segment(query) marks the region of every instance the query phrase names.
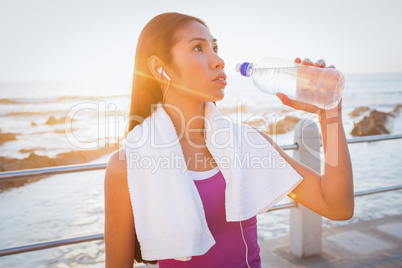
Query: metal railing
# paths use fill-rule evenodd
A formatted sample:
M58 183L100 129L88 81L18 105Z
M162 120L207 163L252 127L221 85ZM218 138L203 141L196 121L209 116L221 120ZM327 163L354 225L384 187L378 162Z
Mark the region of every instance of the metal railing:
M34 176L45 175L50 175L88 171L101 170L106 168L107 163L101 163L99 164L88 164L65 166L14 171L4 172L0 172L0 181L13 180ZM28 252L62 246L105 239L104 238L104 234L94 234L96 235L83 236L72 238L46 242L3 249L0 250L0 257L10 255ZM402 134L397 134L393 135L383 135L369 136L349 139L347 140L348 144L351 144L367 142L373 142L398 139L402 139ZM399 190L402 190L402 185L397 185L395 186L378 188L364 191L355 192L354 195L356 197ZM294 208L298 206L296 202L292 202L283 204L276 205L269 209L267 212L285 209ZM296 143L290 145L280 146L284 150L298 150L300 146Z
M86 171L101 170L106 168L107 163L101 163L97 164L85 164L77 165L63 166L44 168L21 170L12 171L4 172L0 172L0 181L16 179L34 176L45 175L51 175L67 173L80 172ZM389 140L400 139L402 138L402 134L395 134L391 135L380 135L361 137L348 139L348 144L382 141ZM280 146L284 150L298 150L298 144L296 143L294 144Z

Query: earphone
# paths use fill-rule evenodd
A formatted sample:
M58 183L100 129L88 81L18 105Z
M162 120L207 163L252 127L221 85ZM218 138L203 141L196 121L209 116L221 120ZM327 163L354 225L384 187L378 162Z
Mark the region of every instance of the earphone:
M161 75L165 76L166 80L167 79L170 83L171 79L166 73L163 69L164 68L160 67L158 69L158 73L163 74Z
M171 79L163 69L164 68L160 67L158 69L158 73L163 75L168 81L167 87L163 95L162 101L164 101L165 96L169 88Z

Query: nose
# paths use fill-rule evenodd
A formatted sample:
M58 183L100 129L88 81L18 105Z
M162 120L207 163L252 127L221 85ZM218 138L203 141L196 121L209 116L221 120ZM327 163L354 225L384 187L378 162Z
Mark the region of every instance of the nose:
M223 59L216 54L215 54L212 60L211 61L211 67L214 69L224 69L225 65L225 63Z

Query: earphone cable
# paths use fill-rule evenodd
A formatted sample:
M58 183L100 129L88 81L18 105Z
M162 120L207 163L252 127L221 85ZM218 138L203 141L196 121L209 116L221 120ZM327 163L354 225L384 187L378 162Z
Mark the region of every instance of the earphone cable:
M239 221L240 225L242 236L246 249L246 261L248 268L252 268L249 266L248 259L248 247L244 237L242 226L241 220L240 223Z

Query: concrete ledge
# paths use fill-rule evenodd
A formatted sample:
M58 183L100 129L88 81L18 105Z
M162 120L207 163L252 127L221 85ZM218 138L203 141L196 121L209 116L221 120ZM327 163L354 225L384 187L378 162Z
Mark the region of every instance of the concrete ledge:
M378 226L377 229L380 231L388 234L399 238L402 239L402 224L401 222L398 222L394 223L390 223Z
M271 240L263 241L259 241L261 252L262 268L283 267L289 268L304 267L325 268L329 267L333 268L380 267L402 267L402 238L399 237L401 231L402 215L396 215L383 218L324 229L322 237L322 244L323 254L319 256L314 256L307 258L297 258L290 254L289 245L289 237L283 237Z
M350 231L332 235L328 236L326 239L330 241L335 243L336 245L356 254L370 254L377 251L381 250L385 250L391 247L391 245L387 243L373 237L365 234L358 231Z

